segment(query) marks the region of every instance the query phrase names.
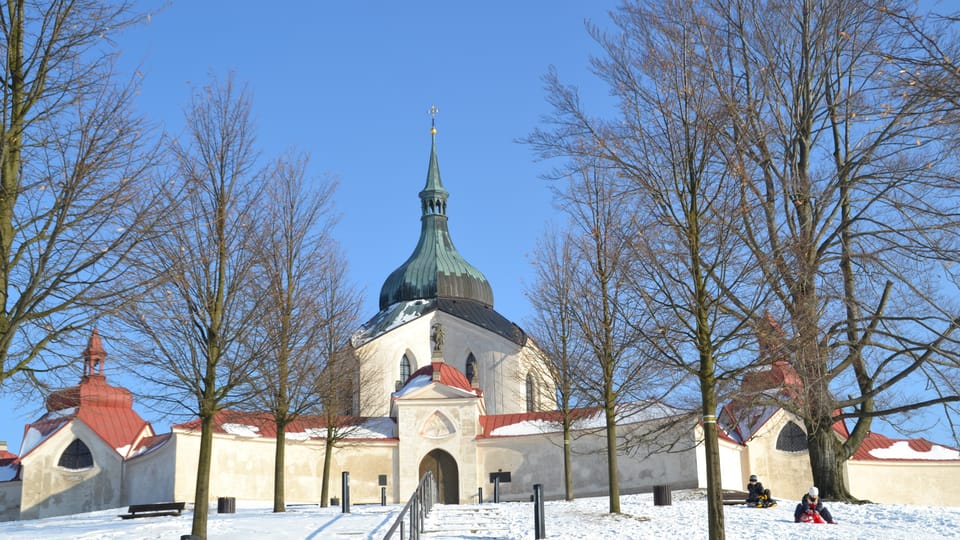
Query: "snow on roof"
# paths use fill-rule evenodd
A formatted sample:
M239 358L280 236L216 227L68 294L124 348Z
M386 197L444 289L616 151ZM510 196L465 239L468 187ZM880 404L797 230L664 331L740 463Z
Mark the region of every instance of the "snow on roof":
M160 447L167 441L170 439L171 433L166 433L164 434L151 436L142 438L127 458L128 459L147 454Z
M340 436L349 439L379 439L394 438L395 422L390 417L374 417L366 419L363 423L351 426L343 426L339 428L341 432ZM286 432L285 438L289 440L303 441L313 439L322 439L326 437L326 427L318 427L316 428L308 428L303 431L293 432Z
M404 396L428 385L432 382L432 376L430 375L423 374L411 378L401 389L393 394L396 399Z
M417 318L430 311L435 307L435 303L424 299L417 299L393 304L379 312L350 337L353 347L358 347L369 341Z
M534 419L517 422L513 424L506 425L495 429L490 432L488 436L511 436L528 435L542 433L558 432L562 430L562 423L554 421L539 419Z
M390 438L394 437L394 432L396 425L392 418L386 417L368 418L365 422L349 432L348 438L361 439L367 439Z
M485 436L516 436L558 432L562 430L562 421L559 411L540 412L486 416L481 420L485 427ZM672 416L678 413L677 409L655 402L637 402L618 405L616 414L618 425L633 424ZM572 421L571 428L575 430L591 430L605 428L607 422L602 408L583 408L571 410Z
M474 396L482 396L482 391L478 388L473 388L470 382L463 373L451 365L444 362L432 362L414 372L402 389L392 394L394 399L403 397L412 393L416 390L425 387L432 382L437 382L446 386ZM439 381L434 380L434 370L439 370Z
M222 428L226 433L244 437L260 437L259 428L255 426L233 423L222 423Z
M51 419L44 418L39 421L29 425L22 441L21 448L19 453L21 457L25 456L55 433L72 419L72 417L58 417Z
M214 432L249 438L276 438L276 422L269 413L222 410L215 415ZM351 439L373 439L394 438L395 423L390 417L336 417L334 421L340 437ZM296 441L304 441L314 439L325 439L327 418L322 416L305 415L299 417L286 426L285 439ZM172 429L200 432L200 420L174 425Z
M941 445L934 444L922 438L912 439L893 439L871 431L851 457L856 460L928 460L932 461L955 460L960 460L960 451Z
M879 459L896 459L919 460L955 460L960 459L960 451L933 444L929 451L919 451L911 447L910 441L896 441L893 445L887 448L877 448L869 450L869 454Z

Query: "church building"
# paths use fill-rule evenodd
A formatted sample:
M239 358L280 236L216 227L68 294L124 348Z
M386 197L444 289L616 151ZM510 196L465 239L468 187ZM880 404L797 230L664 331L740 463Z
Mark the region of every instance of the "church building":
M454 247L448 221L448 192L441 180L434 127L425 184L419 193L420 235L410 257L386 277L379 294L379 312L353 334L349 344L360 358L363 383L354 397L354 421L345 438L334 448L330 495L339 497L342 472L348 472L353 504L379 503L383 487L389 503L404 503L426 470L434 471L441 503L462 504L491 499L494 479L498 482L501 500L529 500L533 484L542 484L548 499L564 496L562 442L554 388L537 345L520 327L495 310L493 289L481 271L466 261ZM162 501L193 501L200 440L199 421L172 426L170 433L159 434L135 412L130 391L109 385L102 369L108 355L95 329L84 352L84 373L79 385L53 393L46 401L47 414L27 426L18 455L0 446L0 520L29 519ZM320 503L325 427L322 417L300 417L278 435L269 415L225 410L216 415L210 497L272 501L274 446L277 435L286 437L285 499L290 503ZM798 498L812 483L801 422L781 409L748 410L742 403L721 410L721 463L724 489L743 490L749 474L759 474L778 496ZM960 505L960 452L921 440L894 440L876 436L849 462L847 472L854 495L878 501L909 502L901 492L891 501L885 478L925 479L940 494L934 504ZM693 423L675 428L671 438L680 450L667 453L641 442L618 455L620 492L650 492L655 485L677 489L706 487L701 427ZM580 411L572 446L575 494L579 497L605 495L607 490L603 417L599 411ZM657 404L623 404L632 408L617 429L625 437L643 432L676 412ZM794 384L787 362L753 378L774 385ZM849 435L838 427L837 437Z

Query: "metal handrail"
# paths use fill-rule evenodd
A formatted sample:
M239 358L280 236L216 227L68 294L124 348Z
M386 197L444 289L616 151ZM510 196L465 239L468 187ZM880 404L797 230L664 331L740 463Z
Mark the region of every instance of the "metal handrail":
M384 536L384 540L390 540L399 529L401 540L405 540L404 518L408 517L407 522L409 526L409 540L418 540L420 535L424 528L424 522L426 518L436 501L436 485L434 481L432 471L427 471L421 479L417 487L405 505L394 523Z

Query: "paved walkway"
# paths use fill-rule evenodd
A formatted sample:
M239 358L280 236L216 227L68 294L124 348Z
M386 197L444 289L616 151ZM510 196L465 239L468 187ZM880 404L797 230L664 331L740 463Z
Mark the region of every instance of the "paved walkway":
M442 505L437 504L433 507L425 522L424 532L420 538L435 540L444 540L468 538L506 538L513 537L515 532L510 530L504 520L500 510L500 504Z

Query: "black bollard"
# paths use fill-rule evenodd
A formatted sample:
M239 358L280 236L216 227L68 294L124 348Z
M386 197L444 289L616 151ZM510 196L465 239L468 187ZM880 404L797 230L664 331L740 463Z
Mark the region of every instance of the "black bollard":
M538 539L546 539L545 529L544 506L542 488L542 484L536 484L533 486L534 490L534 508L535 530L535 538Z
M386 487L381 487L381 506L386 506Z
M350 513L350 501L349 476L349 472L343 470L342 475L342 496L341 500L342 506L342 513Z
M482 504L483 502L483 494L482 487L478 487L478 504Z
M500 480L499 476L494 478L494 490L493 503L500 503Z

